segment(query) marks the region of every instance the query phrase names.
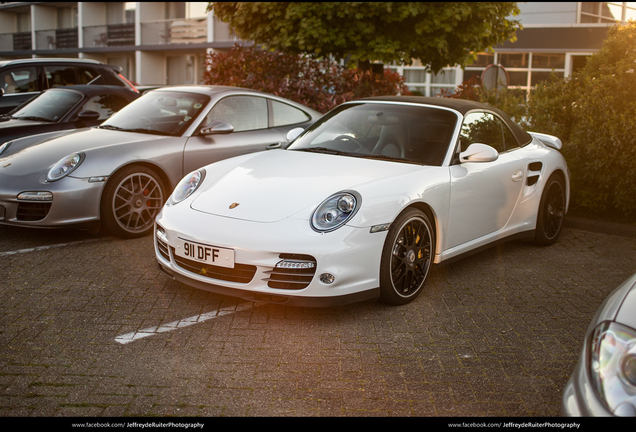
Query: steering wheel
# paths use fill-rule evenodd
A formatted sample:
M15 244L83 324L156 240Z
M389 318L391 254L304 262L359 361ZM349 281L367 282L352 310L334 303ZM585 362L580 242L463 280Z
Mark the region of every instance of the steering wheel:
M340 135L333 140L336 141L349 141L355 144L358 148L359 149L366 149L366 147L359 142L359 141L352 137L347 135Z

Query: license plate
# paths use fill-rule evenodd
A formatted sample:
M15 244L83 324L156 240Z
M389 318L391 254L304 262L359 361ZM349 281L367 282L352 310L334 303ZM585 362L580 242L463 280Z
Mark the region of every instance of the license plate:
M177 247L175 249L175 253L180 257L206 264L230 268L234 268L234 250L188 241L178 239Z

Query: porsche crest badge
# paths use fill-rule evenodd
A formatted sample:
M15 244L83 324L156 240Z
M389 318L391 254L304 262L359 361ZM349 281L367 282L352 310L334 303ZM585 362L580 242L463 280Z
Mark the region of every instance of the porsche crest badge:
M229 209L233 209L237 207L238 205L239 207L239 203L235 203L237 202L233 203L229 206Z

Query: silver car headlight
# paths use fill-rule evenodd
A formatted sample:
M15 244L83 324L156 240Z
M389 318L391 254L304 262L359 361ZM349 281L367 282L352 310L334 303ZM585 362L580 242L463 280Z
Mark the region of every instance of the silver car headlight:
M170 198L169 202L172 204L177 204L181 202L187 198L193 193L194 193L199 186L203 181L205 177L205 169L200 169L190 173L181 180L177 185Z
M590 372L596 391L611 412L618 416L636 416L636 330L613 322L602 322L594 331L590 346Z
M359 199L351 193L347 192L340 192L331 196L321 203L312 215L311 224L312 228L319 232L327 232L335 230L345 224L356 212L359 207Z
M70 155L63 158L54 165L49 171L45 179L50 182L56 181L68 175L78 167L82 162L85 156L81 153L75 153Z
M12 141L8 141L0 145L0 155L11 145Z

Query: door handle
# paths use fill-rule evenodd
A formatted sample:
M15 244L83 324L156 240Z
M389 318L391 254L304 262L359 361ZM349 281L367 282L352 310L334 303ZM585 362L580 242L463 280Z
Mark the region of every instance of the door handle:
M523 179L523 172L522 170L518 170L514 172L511 177L513 182L517 182Z
M278 143L271 143L266 145L266 149L268 150L271 149L275 149L283 147L281 142L276 142Z

